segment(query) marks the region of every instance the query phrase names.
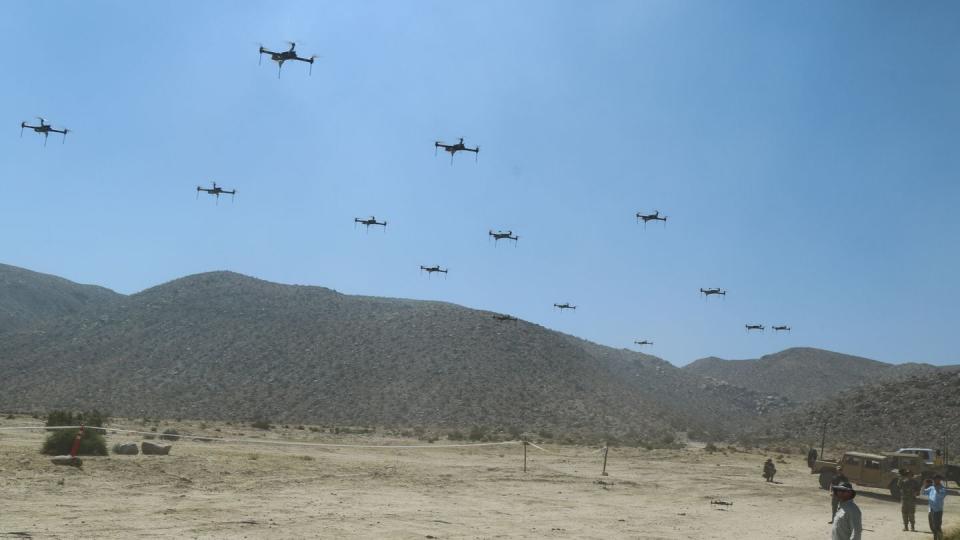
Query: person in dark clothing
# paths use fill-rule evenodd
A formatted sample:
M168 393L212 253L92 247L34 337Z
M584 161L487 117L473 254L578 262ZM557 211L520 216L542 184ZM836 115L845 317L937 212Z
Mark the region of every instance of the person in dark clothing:
M807 455L807 461L808 467L812 468L817 460L818 454L816 449L810 448Z

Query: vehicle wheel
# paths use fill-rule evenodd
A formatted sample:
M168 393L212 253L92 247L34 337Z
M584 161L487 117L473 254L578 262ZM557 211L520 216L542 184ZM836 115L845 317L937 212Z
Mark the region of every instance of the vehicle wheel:
M833 476L831 472L826 470L820 472L819 479L819 484L821 488L825 490L829 490L830 486L830 482Z
M889 486L889 489L892 497L898 500L900 499L900 490L898 485L897 480L892 480Z

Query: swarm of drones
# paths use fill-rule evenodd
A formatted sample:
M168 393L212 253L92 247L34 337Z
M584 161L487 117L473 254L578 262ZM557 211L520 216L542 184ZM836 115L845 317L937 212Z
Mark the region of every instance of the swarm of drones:
M269 50L260 44L258 52L258 65L262 64L263 55L269 55L269 59L277 63L277 77L280 78L284 62L295 61L309 64L308 75L312 75L312 69L314 62L319 56L300 57L296 51L296 42L287 42L289 46L288 50L277 51ZM46 118L38 117L39 125L30 125L25 121L21 122L21 139L25 129L31 129L36 133L44 136L43 145L46 146L50 132L63 135L62 143L65 143L66 136L71 130L65 127L58 129L47 123ZM464 142L464 137L459 137L458 143L448 144L438 140L434 142L435 156L441 148L449 154L451 167L457 152L473 152L477 162L480 149L479 145L469 148ZM230 195L232 201L237 193L236 189L226 189L212 181L210 188L196 186L196 198L203 192L214 197L217 205L221 195ZM487 238L492 240L496 246L500 240L513 241L515 248L518 244L519 238L512 230L497 230L489 229ZM660 214L659 209L652 212L637 211L635 215L637 223L643 222L645 228L649 221L662 221L665 228L668 216ZM358 224L363 225L368 233L371 226L380 226L386 233L387 221L379 221L372 215L366 218L354 217L354 228ZM718 287L698 289L705 300L712 296L727 296L727 290ZM420 273L426 273L428 277L435 273L448 274L450 268L444 268L439 265L426 266L420 265ZM553 307L560 311L575 311L578 307L568 302L554 303ZM493 314L492 318L499 322L516 322L520 319L507 314ZM764 324L744 324L747 334L754 331L765 332ZM775 333L791 331L791 327L784 325L775 325L771 327ZM637 346L653 346L653 341L645 339L632 341Z

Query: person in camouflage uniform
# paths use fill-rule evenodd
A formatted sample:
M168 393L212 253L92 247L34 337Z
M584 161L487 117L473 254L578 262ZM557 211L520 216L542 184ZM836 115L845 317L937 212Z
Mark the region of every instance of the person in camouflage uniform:
M897 486L900 493L902 515L904 527L904 531L910 530L915 531L915 522L916 500L921 488L920 482L914 478L912 472L908 470L900 469L900 476L897 481Z
M773 482L774 475L776 474L776 468L771 458L768 458L764 464L763 469L763 476L767 482Z

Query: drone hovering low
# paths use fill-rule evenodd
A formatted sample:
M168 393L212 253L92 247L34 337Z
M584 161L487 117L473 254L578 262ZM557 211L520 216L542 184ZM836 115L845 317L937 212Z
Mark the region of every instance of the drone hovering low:
M448 269L443 269L438 265L428 267L420 265L420 271L425 271L430 275L433 273L442 273L446 275L448 273Z
M368 219L354 218L355 227L357 223L363 224L368 231L370 226L382 226L385 232L387 225L387 221L378 222L374 216L370 216Z
M290 47L287 51L279 52L270 51L261 45L259 48L259 58L258 65L262 64L262 56L266 54L270 55L270 59L278 63L278 80L280 75L282 69L283 63L289 60L294 60L309 63L310 65L309 74L312 75L312 66L318 55L313 55L307 58L299 57L294 50L296 45L294 42L288 42Z
M451 155L451 166L453 162L453 157L457 151L462 151L471 152L475 153L475 161L477 160L479 151L479 146L473 148L469 148L465 146L463 137L460 137L458 143L449 145L439 141L435 141L435 155L438 148L442 148Z
M23 131L26 127L32 129L37 133L43 134L44 138L44 146L46 146L48 137L51 132L55 133L59 133L63 135L62 145L64 143L67 134L70 130L66 128L59 130L46 123L45 119L41 117L36 117L40 122L40 126L34 126L30 125L25 122L21 122L21 132L20 136L22 137Z
M634 344L641 346L648 345L653 345L653 341L643 340L636 340L635 339Z
M512 231L499 231L495 232L491 229L487 234L494 239L495 245L500 239L513 240L516 246L520 236L513 235Z
M785 325L782 325L778 326L773 326L772 329L777 332L782 331L788 331L786 332L792 331L790 327Z
M495 319L502 322L513 321L517 321L520 320L516 318L509 315L500 315L496 314L492 316Z
M554 306L562 311L566 309L569 309L576 310L577 306L569 304L571 303L556 304L555 302Z
M200 192L205 192L216 197L216 204L218 204L220 194L231 194L231 202L236 194L236 189L232 190L226 190L216 184L216 182L212 182L212 188L204 188L198 185L196 189L197 199Z
M709 288L705 289L700 287L700 293L707 297L714 295L719 295L726 296L727 291L719 288Z
M660 215L658 209L651 214L644 214L640 212L636 212L636 218L638 222L642 220L645 226L650 221L660 221L664 222L664 226L666 224L668 217Z
M746 331L749 332L753 330L758 330L762 332L766 329L765 328L764 325L760 324L746 324L745 327Z

